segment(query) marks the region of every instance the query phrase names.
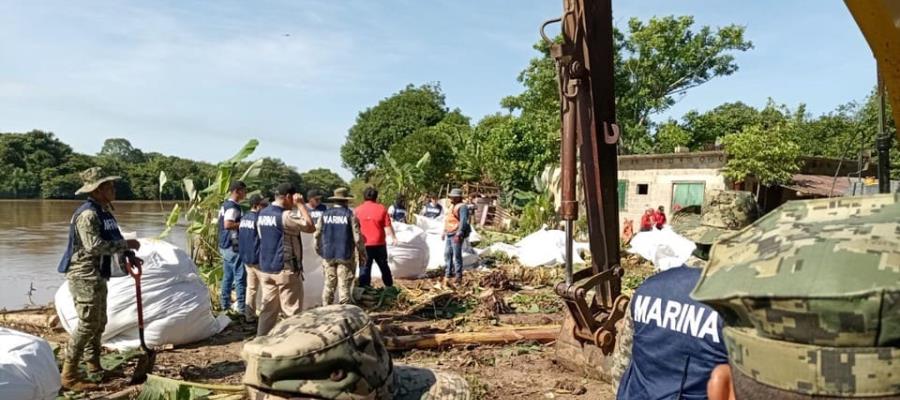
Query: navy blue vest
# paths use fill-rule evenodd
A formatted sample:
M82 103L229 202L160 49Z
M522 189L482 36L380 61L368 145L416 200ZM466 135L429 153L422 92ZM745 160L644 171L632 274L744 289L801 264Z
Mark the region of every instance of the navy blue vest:
M352 226L353 212L347 208L343 207L335 207L325 212L322 216L321 248L320 249L322 258L328 260L348 260L352 258L354 247Z
M425 205L425 211L423 215L429 218L436 218L441 215L443 209L440 204L433 204L429 203Z
M239 243L238 249L242 262L245 264L259 265L259 237L256 225L258 217L258 212L252 211L242 217L240 222L238 235Z
M707 383L714 366L728 362L726 349L721 333L722 321L718 314L710 308L691 299L689 295L699 280L702 269L682 266L659 273L647 279L635 292L630 304L630 311L634 321L634 334L631 363L623 376L617 395L617 399L707 399Z
M406 223L407 217L407 210L404 208L400 208L395 205L392 209L392 213L390 216L393 221L397 222Z
M115 241L123 239L116 220L112 213L105 211L101 205L90 198L75 211L70 222L70 227L67 248L58 266L58 272L65 273L68 271L74 251L74 244L76 232L76 222L81 213L89 209L94 209L98 216L101 222L101 228L100 237L106 241ZM100 274L102 278L107 279L111 276L112 255L102 255L100 262Z
M218 222L218 244L219 248L224 249L232 247L235 243L231 239L237 240L237 231L226 230L224 224L224 217L226 212L230 209L236 209L236 217L235 222L239 223L241 219L241 209L239 204L230 199L227 199L220 208Z
M260 242L259 263L261 271L269 273L278 273L283 270L284 262L284 240L283 217L284 209L278 205L272 204L258 213L257 224L260 236Z
M324 204L320 204L314 208L310 207L307 204L307 209L312 220L313 224L318 224L319 219L328 208Z

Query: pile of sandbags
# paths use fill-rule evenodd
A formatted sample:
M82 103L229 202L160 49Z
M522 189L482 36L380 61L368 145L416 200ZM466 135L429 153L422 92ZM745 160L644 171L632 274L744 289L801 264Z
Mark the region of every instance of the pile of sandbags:
M637 254L649 261L657 268L662 271L683 265L689 258L697 247L694 242L679 235L673 231L669 225L665 225L662 229L653 229L649 231L639 232L632 238L628 252L633 254Z
M498 254L503 254L511 258L516 258L523 266L530 267L553 266L565 263L565 232L558 230L548 230L544 228L525 237L513 245L502 243L495 243L480 253L484 256ZM589 250L589 244L576 241L573 246L573 264L584 264L583 260L579 252Z
M197 267L184 251L165 241L141 238L141 247L136 256L144 260L141 282L143 309L145 325L145 339L150 346L187 344L202 340L221 332L231 320L224 316L217 318L212 314L208 288L198 274ZM107 310L108 322L101 339L105 346L116 349L134 348L139 346L134 279L128 276L109 279L108 285ZM71 333L79 322L67 281L58 290L55 297L56 310L63 327Z
M444 230L444 215L437 218L430 218L423 216L416 216L416 225L426 233L426 240L429 259L427 266L428 270L443 269L445 262L445 254L446 240L442 238ZM482 239L473 226L467 241L463 244L463 263L464 267L469 268L476 266L480 261L480 257L477 251L473 248L472 244L477 243Z
M0 328L0 398L5 399L30 400L55 400L61 387L61 378L53 351L48 343L44 339L6 328Z

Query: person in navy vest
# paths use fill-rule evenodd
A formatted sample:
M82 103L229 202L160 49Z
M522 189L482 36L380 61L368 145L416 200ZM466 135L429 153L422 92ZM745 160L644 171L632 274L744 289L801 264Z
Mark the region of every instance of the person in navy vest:
M242 214L240 203L246 196L246 185L241 181L234 181L229 188L229 196L220 208L218 218L218 245L223 261L223 275L220 293L220 306L227 311L231 311L231 295L233 289L236 293L237 305L237 311L240 315L245 313L246 279L246 272L240 259L238 233Z
M273 328L281 314L288 317L299 314L302 310L303 300L303 257L301 233L312 233L316 230L305 204L303 196L299 194L293 184L283 183L277 187L275 199L272 204L260 211L257 221L257 228L260 239L260 253L259 266L262 297L257 329L257 336L264 336Z
M334 202L334 207L325 212L317 223L315 236L316 242L316 251L323 259L323 268L325 279L325 284L323 292L323 305L329 305L334 304L334 291L338 289L338 304L351 304L353 283L357 266L365 262L366 252L364 239L361 233L359 220L349 208L347 203L352 199L347 188L337 188L329 201Z
M319 219L326 210L328 209L326 205L322 203L323 193L316 189L312 189L307 192L306 200L307 198L306 207L312 220L314 224L318 223Z
M390 206L387 211L393 222L407 223L407 218L408 212L407 210L405 197L399 194L393 205Z
M76 191L76 195L87 193L89 198L73 213L70 224L67 247L58 267L58 271L65 274L78 317L78 324L71 336L66 349L61 378L63 387L69 390L83 391L98 388L95 384L86 381L79 374L78 366L83 355L86 359L87 371L93 373L103 372L100 362L101 348L101 337L107 321L107 283L117 265L117 255L129 249L136 250L140 248L140 243L133 239L125 240L112 213L112 203L116 197L115 181L121 178L117 176L105 176L101 168L93 167L79 174L84 185Z
M435 219L439 217L443 214L443 207L439 202L437 196L431 195L429 198L429 202L425 204L422 210L422 215L428 218Z
M248 213L242 216L239 226L239 232L238 237L239 243L238 247L241 259L244 264L247 279L245 319L249 322L255 321L257 317L256 297L258 293L260 277L259 266L259 237L256 224L259 212L268 205L268 201L259 195L255 194L249 198L250 208Z
M616 346L613 353L612 371L613 381L626 364L617 391L617 399L706 399L709 379L716 366L728 363L727 352L722 334L723 321L713 309L691 298L690 294L699 281L703 266L710 246L721 237L751 224L759 215L759 209L749 192L724 191L711 194L711 200L701 210L701 214L684 213L673 217L673 230L697 243L697 250L685 265L660 272L644 281L636 290L630 303L628 316L620 322Z

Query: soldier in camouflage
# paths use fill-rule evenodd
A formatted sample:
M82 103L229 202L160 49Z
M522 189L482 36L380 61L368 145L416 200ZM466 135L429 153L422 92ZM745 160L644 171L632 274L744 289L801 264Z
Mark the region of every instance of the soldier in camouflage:
M664 313L660 322L652 319L652 305L650 314L638 312L639 325L644 331L641 345L654 348L653 354L645 349L639 350L638 364L653 363L653 367L632 364L635 329L634 303L626 315L617 325L617 338L614 350L611 371L612 384L620 399L643 398L664 398L669 394L666 390L686 396L706 391L704 383L714 363L706 363L709 368L700 366L706 360L715 359L717 353L724 357L725 349L717 339L717 334L701 335L696 331L692 332L682 320L693 315L687 311L667 321ZM632 303L638 302L637 306L659 299L664 311L678 307L692 311L688 296L699 275L699 269L705 265L709 249L714 242L751 224L759 215L759 208L750 193L735 191L715 191L710 194L702 208L690 207L681 210L673 216L672 225L676 232L695 242L697 249L683 267L666 271L648 279L636 292ZM694 345L703 350L690 355L695 368L688 368L677 358L683 356L681 348L689 348ZM649 373L651 367L655 376L648 377L654 385L671 378L672 385L663 384L658 387L646 388L651 382L642 381L641 376ZM683 338L692 333L706 343L690 340L682 343L674 338ZM669 375L662 366L668 362L674 362ZM666 362L651 359L659 357L667 358ZM620 384L627 387L623 390L619 389Z
M741 232L720 241L711 251L710 259L692 296L718 310L725 320L724 337L728 350L729 365L717 368L717 377L710 386L711 400L732 389L735 399L767 399L857 398L900 399L900 194L863 197L821 199L786 203Z
M323 258L323 269L325 277L325 285L323 291L323 305L334 304L334 291L338 289L338 304L350 304L352 300L353 286L357 265L366 261L365 240L361 233L359 220L349 208L347 203L352 199L347 188L337 188L328 200L334 202L334 207L324 212L317 222L315 236L315 244L316 252Z
M71 390L90 390L96 386L85 381L78 375L78 365L84 352L88 371L94 373L103 372L100 364L101 338L107 320L106 311L107 281L116 267L117 259L116 255L128 249L137 249L141 246L137 240L124 240L113 215L111 203L115 200L115 181L118 176L105 176L98 166L80 173L83 185L75 194L89 194L86 202L78 208L71 219L68 246L58 268L59 272L65 273L79 321L67 345L62 374L62 386Z
M246 363L244 382L252 400L321 399L440 400L462 400L471 398L467 382L457 374L407 366L395 365L377 328L361 308L353 305L331 305L310 310L282 321L266 336L260 336L244 345L242 355Z

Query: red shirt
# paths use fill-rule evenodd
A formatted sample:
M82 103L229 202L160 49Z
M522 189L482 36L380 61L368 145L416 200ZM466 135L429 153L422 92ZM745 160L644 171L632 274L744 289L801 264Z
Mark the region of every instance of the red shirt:
M657 211L654 214L654 218L656 225L657 229L662 229L666 222L666 217L664 213Z
M360 222L360 229L362 234L365 238L365 246L379 246L386 245L386 239L385 228L391 226L391 221L386 208L381 204L371 201L366 201L355 209L355 214Z
M642 215L641 222L641 231L647 231L652 229L654 224L654 222L653 215L644 213L646 214Z

